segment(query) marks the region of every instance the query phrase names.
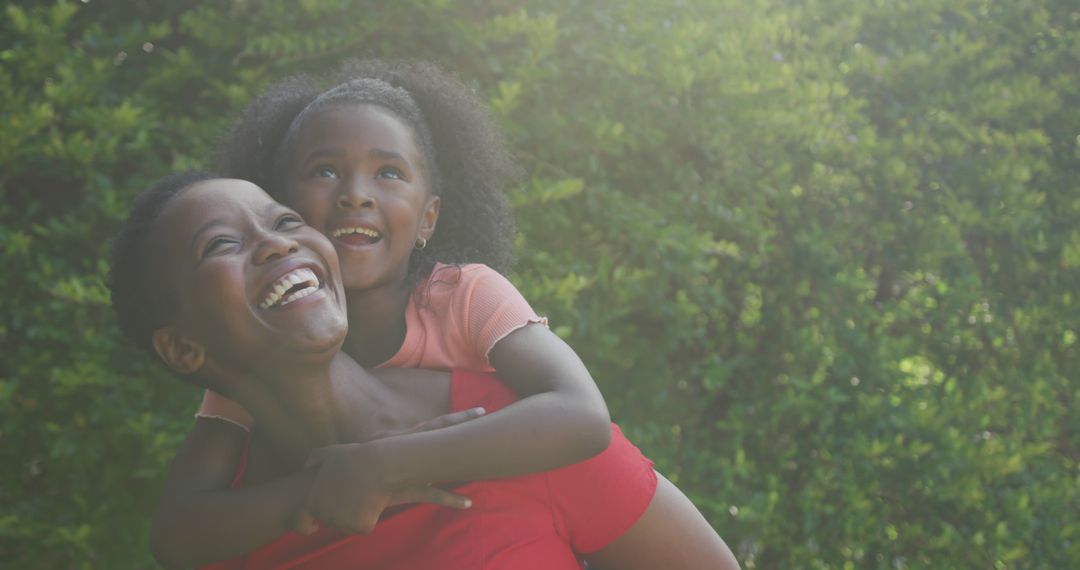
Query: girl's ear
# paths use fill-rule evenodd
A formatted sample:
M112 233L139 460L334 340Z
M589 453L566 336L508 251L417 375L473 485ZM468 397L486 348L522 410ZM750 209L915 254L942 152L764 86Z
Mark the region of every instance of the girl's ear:
M157 353L172 370L181 374L191 374L201 369L205 363L205 349L202 345L179 333L175 328L170 326L159 329L153 333L152 342Z
M441 203L439 196L431 196L427 201L419 229L419 236L426 240L431 238L435 230L440 210Z

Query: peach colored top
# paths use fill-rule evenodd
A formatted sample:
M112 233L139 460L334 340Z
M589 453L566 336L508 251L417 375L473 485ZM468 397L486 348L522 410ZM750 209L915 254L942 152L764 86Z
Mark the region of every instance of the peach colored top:
M437 264L428 279L419 284L415 294L411 296L406 308L406 336L398 352L379 367L442 369L460 368L478 371L493 371L487 355L498 341L510 333L530 323L548 324L546 318L539 317L520 293L504 276L483 264L456 266ZM233 423L249 431L255 425L254 418L239 404L208 389L196 417L216 418Z

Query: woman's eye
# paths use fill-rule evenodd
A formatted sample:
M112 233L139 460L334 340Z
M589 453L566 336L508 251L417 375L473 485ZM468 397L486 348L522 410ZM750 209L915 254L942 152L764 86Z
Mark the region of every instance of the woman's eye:
M381 178L398 179L404 179L404 175L399 169L395 167L387 166L388 167L383 167L377 172L377 176Z
M220 237L210 240L203 249L203 257L219 253L225 250L230 246L236 243L236 240L229 238Z
M331 167L325 166L315 168L312 174L314 177L323 178L337 178L337 173L335 169Z
M292 229L305 223L299 216L292 214L286 214L277 220L273 228L277 231Z

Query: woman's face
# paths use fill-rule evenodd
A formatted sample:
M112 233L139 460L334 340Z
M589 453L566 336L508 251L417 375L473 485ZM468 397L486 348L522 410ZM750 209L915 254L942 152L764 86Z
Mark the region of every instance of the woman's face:
M240 180L216 179L195 184L174 197L162 213L150 243L150 251L163 252L164 281L174 286L179 303L177 327L203 345L211 358L245 369L253 362L265 362L274 358L336 351L347 331L344 296L335 252L325 237L309 226L294 211L277 202L252 183Z
M410 127L387 110L374 105L356 105L320 111L306 121L297 137L286 178L286 200L316 229L329 238L338 254L346 290L368 290L378 287L399 287L407 275L408 262L418 238L429 239L434 231L439 211L439 199L430 195L430 181L425 158L419 150Z

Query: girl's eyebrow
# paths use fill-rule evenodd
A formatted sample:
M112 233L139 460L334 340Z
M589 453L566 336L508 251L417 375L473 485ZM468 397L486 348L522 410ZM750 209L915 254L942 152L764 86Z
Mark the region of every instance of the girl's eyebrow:
M321 147L316 149L304 156L304 161L310 161L325 157L338 157L346 155L347 151L342 147L335 146L333 147ZM397 151L381 148L373 148L368 151L368 155L377 158L395 160L407 163L410 162L404 155Z
M396 151L378 148L374 148L369 151L369 155L378 158L400 161L406 163L411 162L403 155Z
M341 147L320 147L309 153L303 157L303 161L312 161L310 160L326 157L337 157L345 155L346 151Z

